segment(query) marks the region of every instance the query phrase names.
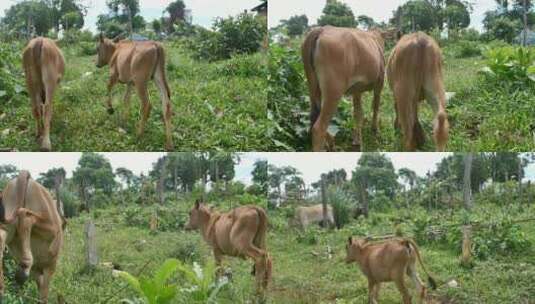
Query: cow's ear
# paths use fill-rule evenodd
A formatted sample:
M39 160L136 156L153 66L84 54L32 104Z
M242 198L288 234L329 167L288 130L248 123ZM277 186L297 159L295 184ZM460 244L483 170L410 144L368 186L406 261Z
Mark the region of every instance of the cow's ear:
M100 33L99 36L99 41L102 42L104 41L104 37L102 33Z
M351 244L353 243L353 239L352 236L349 236L348 239L348 244L352 245Z
M195 204L195 209L199 209L200 205L200 200L198 199L196 199Z

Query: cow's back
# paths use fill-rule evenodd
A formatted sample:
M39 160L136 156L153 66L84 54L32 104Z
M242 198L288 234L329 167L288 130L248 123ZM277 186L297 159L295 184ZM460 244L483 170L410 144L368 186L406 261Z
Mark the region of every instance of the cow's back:
M113 55L110 64L110 68L118 75L120 82L127 83L137 78L145 80L152 78L158 62L158 47L163 51L163 47L159 42L149 41L122 41L117 44L116 52Z
M393 50L389 58L387 71L390 84L393 89L399 85L414 87L420 91L423 84L423 79L426 79L438 77L442 78L442 57L440 49L436 42L429 36L421 31L413 34L406 35L402 37Z
M310 206L303 206L296 208L296 218L301 226L305 228L312 223L320 223L323 219L323 206L320 204ZM327 207L328 216L328 220L332 222L333 218L332 208L329 204Z
M23 52L23 65L29 91L34 91L38 92L45 88L45 81L47 80L51 81L50 85L56 84L63 77L65 64L63 54L52 39L38 37L31 40L25 48ZM42 76L46 73L46 77Z
M354 29L342 28L327 26L323 30L317 40L314 58L313 59L319 73L327 67L333 68L343 79L347 87L356 83L369 84L374 83L380 79L384 73L384 59L383 48L377 37L372 33Z

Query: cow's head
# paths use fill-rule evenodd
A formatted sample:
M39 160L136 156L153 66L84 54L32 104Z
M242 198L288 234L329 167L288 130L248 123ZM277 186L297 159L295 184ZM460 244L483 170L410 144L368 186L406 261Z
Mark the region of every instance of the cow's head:
M110 61L114 52L116 47L115 43L111 40L104 37L102 33L99 36L99 38L97 46L97 61L96 66L99 68L104 66L108 64Z
M350 236L348 239L348 243L346 245L346 260L345 258L346 263L357 262L361 260L362 254L362 250L367 243L367 239L357 239L357 240Z
M203 222L210 218L210 209L205 206L205 205L201 203L201 200L197 199L192 209L190 210L188 223L186 224L185 229L188 230L195 230L200 228Z

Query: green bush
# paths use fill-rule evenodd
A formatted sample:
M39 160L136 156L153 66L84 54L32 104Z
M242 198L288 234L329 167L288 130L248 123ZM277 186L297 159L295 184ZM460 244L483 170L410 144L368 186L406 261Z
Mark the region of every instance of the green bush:
M267 68L265 64L262 64L257 56L243 55L235 55L230 59L225 61L221 64L216 67L217 75L222 75L230 77L242 77L246 78L253 77L260 77L265 78L267 75Z
M513 47L502 47L487 50L484 54L486 58L486 65L481 71L487 80L491 81L493 85L497 84L508 85L514 88L535 88L535 48Z
M483 53L482 52L479 42L464 40L459 41L450 47L453 49L453 56L456 58L465 58L479 56Z
M96 55L97 51L95 42L87 42L83 41L79 43L79 50L78 52L79 56L91 56Z
M273 126L268 129L267 133L267 137L273 141L272 149L277 150L293 150L292 147L304 145L306 140L308 143L309 113L309 108L308 103L305 99L306 92L303 66L300 53L297 48L288 48L275 44L271 44L269 49L268 80L268 116Z
M23 84L24 76L19 66L21 65L21 54L19 46L16 44L0 43L0 101L7 101L18 95L25 90L24 83Z
M335 187L330 187L328 190L328 200L333 209L333 215L336 226L339 230L341 228L349 222L351 218L351 210L355 208L355 204L351 198L342 190Z
M237 54L249 54L259 51L266 32L265 24L259 19L248 13L243 13L235 17L219 18L215 21L212 30L197 28L197 34L190 39L186 40L186 45L193 53L193 58L212 61L228 59Z
M185 226L187 219L184 212L183 212L178 208L171 206L164 206L158 205L150 207L133 205L125 207L122 211L122 217L126 225L134 227L145 228L149 228L151 218L156 214L158 218L158 231L176 231L181 229Z

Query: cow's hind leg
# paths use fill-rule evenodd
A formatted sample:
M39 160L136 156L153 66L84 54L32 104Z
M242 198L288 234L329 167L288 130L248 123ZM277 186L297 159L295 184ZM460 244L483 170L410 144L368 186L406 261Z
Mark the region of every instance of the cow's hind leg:
M339 101L342 97L344 90L340 83L336 81L336 74L333 70L332 75L326 74L320 83L322 102L320 113L316 121L312 127L312 141L313 151L324 151L326 142L328 142L332 149L334 149L334 140L331 135L327 131L328 127L333 115L335 114Z
M172 132L171 117L172 119L172 112L170 96L170 92L168 91L168 87L164 78L165 76L161 71L157 70L154 76L155 82L159 90L162 103L162 114L165 127L165 134L166 138L165 147L167 151L171 151L173 149Z
M353 92L353 114L355 126L353 132L353 140L352 145L354 151L360 151L362 143L362 130L364 117L363 113L362 104L362 99L361 101L362 93L360 92Z
M404 146L405 150L410 151L414 151L416 148L416 142L414 136L415 122L416 124L417 117L415 117L416 113L414 108L416 105L416 97L412 90L404 87L399 87L394 101L397 103L396 109L397 108L399 123L401 127Z
M405 284L404 277L403 278L404 274L403 271L398 278L395 279L395 282L396 286L401 294L403 299L403 303L406 304L411 304L411 297L407 288Z
M123 99L124 107L123 118L123 122L121 123L126 126L128 119L128 118L130 111L130 103L132 88L133 85L130 83L128 83L126 87L126 89L125 94Z
M377 304L378 298L377 300L376 286L378 284L370 280L368 280L368 304Z
M141 102L141 117L137 133L139 137L140 136L144 133L145 125L148 118L150 114L151 109L151 105L148 96L147 86L147 82L145 81L140 81L135 83L136 88Z
M29 94L31 99L32 113L36 123L36 137L40 142L42 138L43 128L43 124L42 105L44 102L44 94L40 88L38 89L29 89Z
M112 115L114 112L114 110L112 104L112 94L113 88L117 83L118 79L118 75L115 75L117 74L113 72L110 74L110 78L107 85L107 94L106 105L108 114Z
M449 126L445 109L446 107L446 100L444 87L441 79L435 79L433 80L429 80L425 85L425 96L427 101L433 110L435 117L433 121L433 135L437 150L438 151L444 151L448 140Z
M372 123L372 133L377 134L379 127L378 117L379 113L380 106L381 94L383 87L384 83L382 79L379 84L374 88L374 93L372 105L373 110Z
M49 286L51 279L52 276L54 272L54 267L50 267L43 270L38 270L40 271L34 270L32 268L32 277L35 281L37 285L39 294L39 302L40 304L44 304L48 303Z
M424 303L426 296L426 289L424 285L417 272L414 261L408 266L407 270L407 274L408 274L415 285L418 293L418 303Z
M17 233L20 240L20 246L21 256L18 270L15 276L16 282L21 285L29 278L30 272L33 265L33 256L31 250L31 234L32 228L36 221L35 217L31 215L28 215L24 212L20 212L18 221L17 226Z
M52 105L54 93L57 85L57 76L53 76L55 72L44 69L43 71L43 75L45 86L45 97L44 104L42 104L43 112L42 110L43 124L42 136L41 147L41 151L51 151L50 132L52 113Z
M0 304L2 303L3 297L5 290L4 280L3 269L3 256L6 244L7 238L7 231L0 229L0 267L1 265L0 269Z

